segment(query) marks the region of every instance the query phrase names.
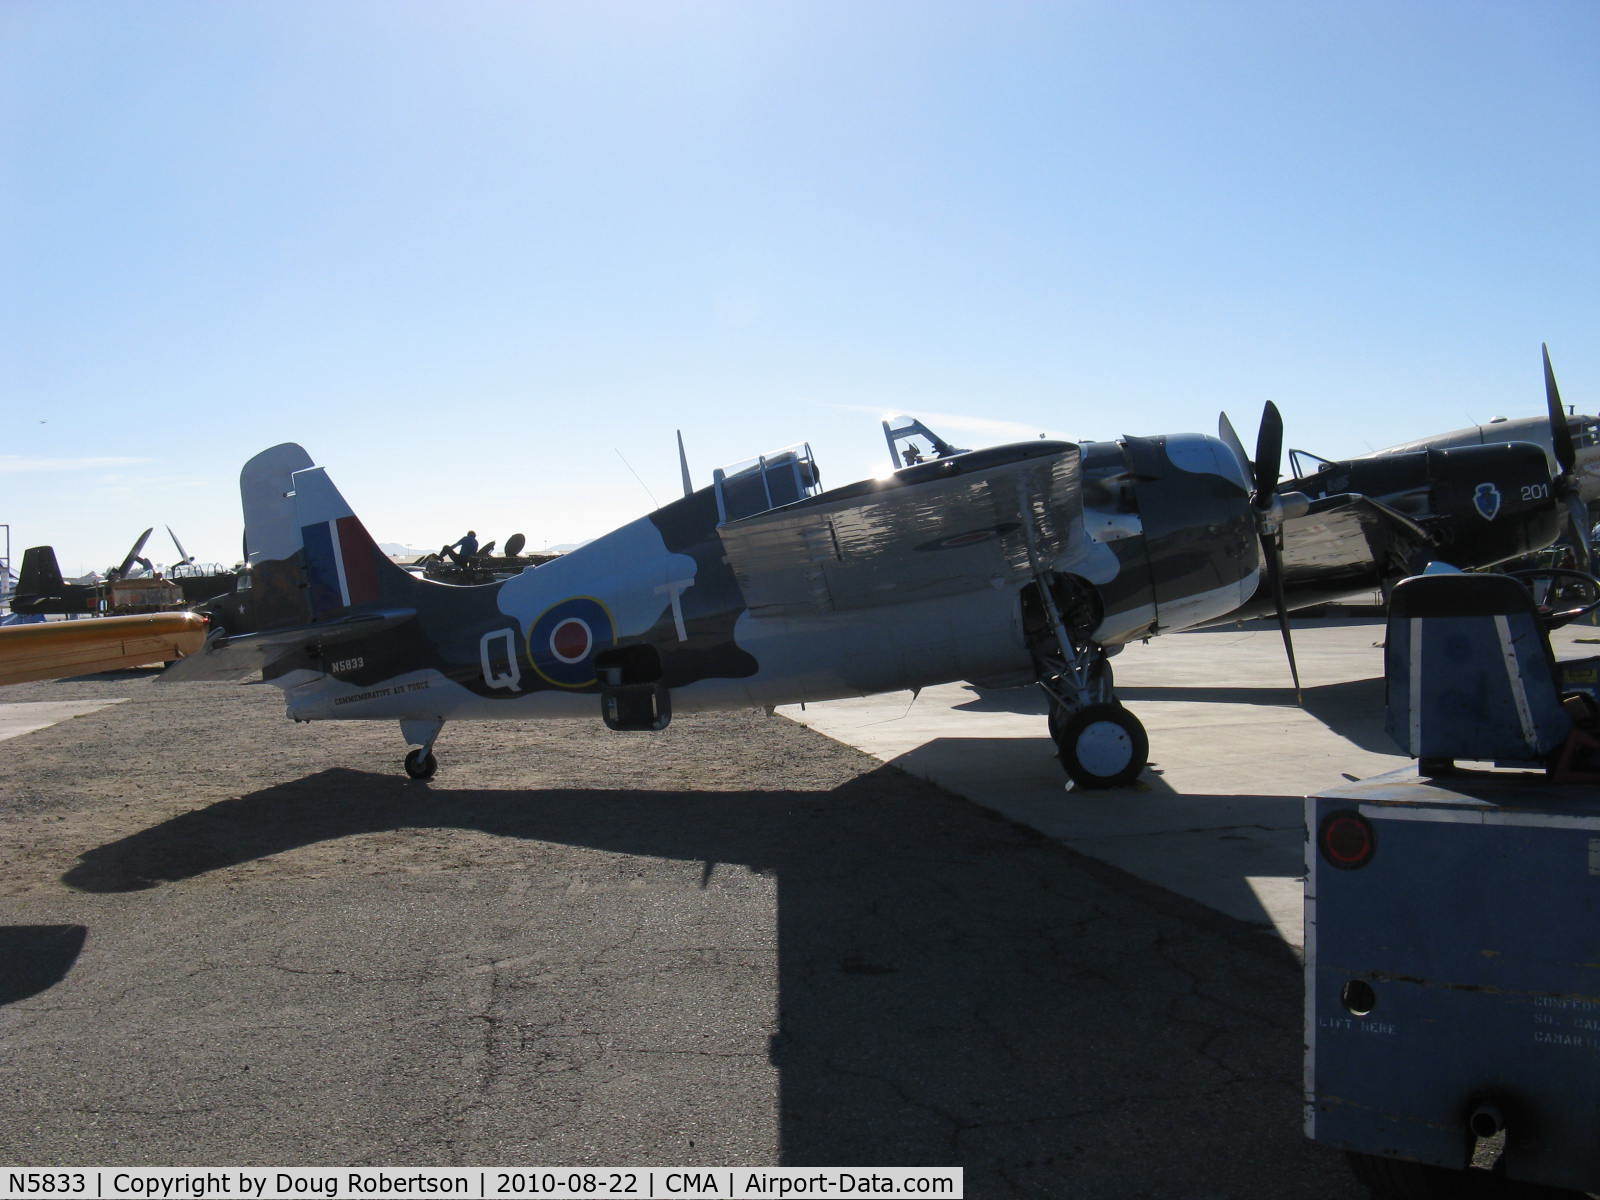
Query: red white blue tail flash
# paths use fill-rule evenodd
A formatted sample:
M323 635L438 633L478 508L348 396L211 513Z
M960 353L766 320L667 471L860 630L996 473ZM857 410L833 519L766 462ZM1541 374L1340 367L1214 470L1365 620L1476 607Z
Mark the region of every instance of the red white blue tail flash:
M313 614L318 618L336 611L375 604L380 600L379 561L382 553L321 467L294 472L294 502L301 535Z

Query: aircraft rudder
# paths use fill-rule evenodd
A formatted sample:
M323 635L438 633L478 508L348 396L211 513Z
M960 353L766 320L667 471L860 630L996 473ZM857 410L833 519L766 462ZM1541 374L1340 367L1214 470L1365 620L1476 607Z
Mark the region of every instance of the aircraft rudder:
M303 550L309 594L314 620L347 610L401 601L417 582L384 554L322 467L310 467L293 473L293 494L295 514Z

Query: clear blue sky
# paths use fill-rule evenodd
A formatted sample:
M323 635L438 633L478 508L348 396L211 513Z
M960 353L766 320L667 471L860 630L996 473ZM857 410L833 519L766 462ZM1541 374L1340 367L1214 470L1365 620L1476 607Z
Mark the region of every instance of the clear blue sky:
M1044 431L1078 438L1212 429L1223 406L1250 441L1263 400L1280 403L1291 444L1337 456L1543 405L1538 346L1548 340L1568 400L1600 408L1600 3L984 2L183 3L10 0L0 6L0 515L20 547L53 541L69 571L107 565L145 525L171 524L194 554L231 563L238 551L237 468L252 452L283 439L303 442L382 540L438 545L470 526L489 538L524 530L534 545L588 539L652 506L619 450L663 502L678 490L672 430L683 428L695 472L809 438L831 485L868 475L884 462L878 415L911 410L968 446Z

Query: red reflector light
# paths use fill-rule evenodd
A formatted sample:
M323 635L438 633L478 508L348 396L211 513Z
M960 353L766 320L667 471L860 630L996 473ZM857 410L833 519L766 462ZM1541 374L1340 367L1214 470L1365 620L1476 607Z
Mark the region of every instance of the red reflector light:
M1376 846L1376 834L1370 822L1354 811L1344 810L1329 814L1322 822L1318 834L1318 843L1321 854L1330 865L1340 869L1356 869L1366 866L1372 859Z

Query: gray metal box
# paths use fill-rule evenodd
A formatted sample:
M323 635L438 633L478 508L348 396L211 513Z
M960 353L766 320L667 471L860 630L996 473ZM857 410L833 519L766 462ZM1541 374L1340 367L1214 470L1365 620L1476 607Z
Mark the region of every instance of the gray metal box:
M1467 1168L1478 1138L1500 1121L1504 1131L1503 1170L1509 1179L1600 1191L1600 787L1548 784L1541 775L1510 771L1460 772L1430 781L1407 768L1307 799L1305 1132L1319 1142L1363 1153L1453 1168Z

